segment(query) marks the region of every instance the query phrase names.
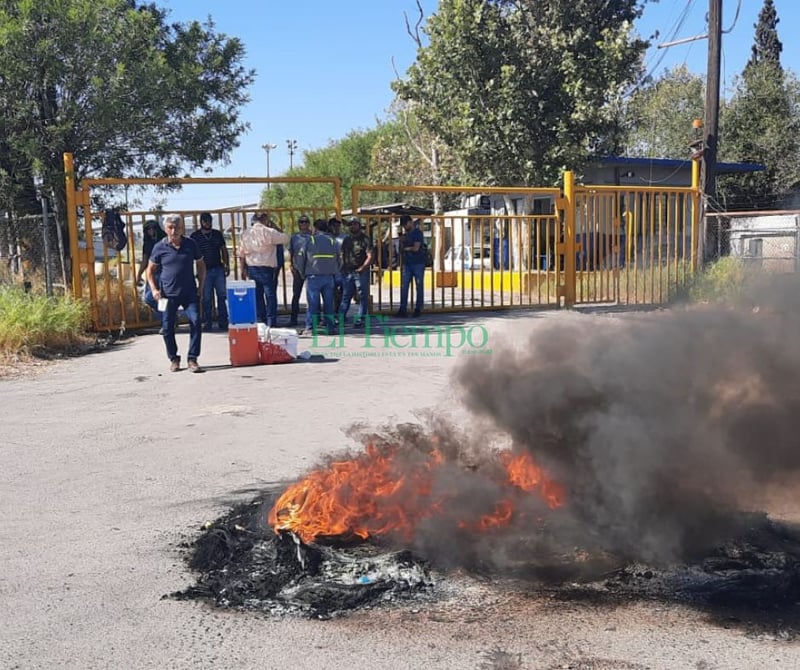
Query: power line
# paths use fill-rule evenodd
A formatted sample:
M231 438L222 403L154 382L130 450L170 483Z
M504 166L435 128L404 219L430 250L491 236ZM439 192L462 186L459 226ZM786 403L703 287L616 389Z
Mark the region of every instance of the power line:
M668 31L669 35L666 42L660 44L656 47L659 50L665 49L673 39L674 40L678 33L683 27L693 7L695 0L687 0L683 9L673 25ZM649 68L649 72L644 77L645 80L654 74L655 71L666 56L666 51L661 51L655 63ZM698 39L696 38L688 38L691 39Z

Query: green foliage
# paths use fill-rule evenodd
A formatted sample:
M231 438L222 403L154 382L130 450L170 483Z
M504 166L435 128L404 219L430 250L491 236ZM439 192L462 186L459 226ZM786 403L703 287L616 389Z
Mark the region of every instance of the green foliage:
M514 3L485 0L443 0L423 29L430 43L418 49L417 60L409 69L406 78L392 84L400 99L416 103L415 111L422 126L452 149L464 174L473 181L491 184L545 184L554 182L565 165L576 168L585 160L589 145L605 152L601 139L613 133L615 102L637 75L646 42L629 37L633 21L642 12L636 0L620 0L598 4L593 0L576 0L569 3L522 0Z
M721 127L720 156L723 160L756 162L764 165L766 169L760 172L722 177L718 180L718 193L728 209L767 209L783 206L783 201L790 193L800 173L800 87L794 74L783 69L767 59L748 66L738 80L733 97L723 110Z
M780 20L777 15L773 0L765 0L758 18L758 22L755 27L755 39L751 56L746 67L758 64L765 61L770 62L780 67L780 56L783 47L777 33L777 25Z
M369 179L372 183L385 184L435 185L462 184L468 181L459 168L458 162L450 148L419 123L415 104L396 99L392 107L393 119L381 125L380 134L373 149ZM398 193L387 197L394 201L402 201L441 212L449 208L457 208L458 195L410 193Z
M37 293L27 293L18 288L9 286L0 286L0 355L17 355L21 353L35 353L41 350L61 350L68 349L82 342L90 321L88 302L67 297L57 298Z
M370 157L380 130L375 129L366 131L352 131L344 139L332 142L326 148L304 152L303 166L294 168L283 176L296 177L327 177L336 176L341 179L343 208L349 208L351 203L351 188L354 183L366 181L370 168ZM328 184L278 184L262 191L261 205L272 208L293 208L300 207L331 208L334 201L333 187Z
M695 139L692 128L692 121L697 118L702 119L704 114L704 81L701 76L691 73L684 64L665 72L662 76L638 89L625 104L623 125L626 131L627 156L658 158L683 158L689 156L689 144Z
M342 186L342 205L344 209L352 209L352 185L358 183L387 184L415 184L419 185L444 184L455 181L456 169L451 152L420 126L413 113L396 107L393 118L378 124L374 129L354 131L341 140L331 142L326 148L304 152L303 166L295 168L283 176L296 177L328 177L332 175L340 177ZM299 207L330 208L333 202L332 188L325 184L278 184L262 191L261 205L274 209L295 209ZM362 192L359 197L359 205L372 205L401 201L424 207L434 207L434 198L429 194L418 194L406 192Z
M712 264L696 275L688 290L689 299L694 302L731 303L739 302L745 293L747 280L746 268L741 258L725 257Z
M752 55L736 83L733 95L722 111L719 152L721 160L762 163L766 169L762 172L725 176L718 179L718 196L728 210L783 208L800 174L800 87L794 74L783 70L780 61L782 46L777 34L778 18L772 0L765 0L756 28Z
M343 209L352 209L352 185L358 183L408 184L435 184L431 165L425 162L415 145L416 138L411 138L399 119L378 124L375 129L352 131L343 140L333 141L325 148L304 152L303 167L295 168L283 176L296 177L328 177L334 175L341 179ZM333 192L328 184L278 184L262 191L261 206L281 209L303 207L330 208L333 202ZM363 192L359 196L359 205L372 205L401 200L422 206L430 206L430 195L411 195L406 193ZM433 141L428 135L423 141Z
M138 6L130 0L0 0L0 136L5 144L0 154L1 202L11 203L32 180L33 170L43 173L46 190L56 195L57 212L64 212L63 152L73 152L78 176L173 176L228 160L246 126L239 117L254 73L243 68L244 48L240 40L216 33L213 22L168 23L166 13L152 4Z

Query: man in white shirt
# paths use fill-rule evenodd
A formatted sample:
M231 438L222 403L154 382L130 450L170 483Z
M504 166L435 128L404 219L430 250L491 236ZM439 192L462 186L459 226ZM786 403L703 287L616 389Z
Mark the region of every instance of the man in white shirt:
M250 228L243 234L238 252L241 264L241 275L243 279L252 279L255 283L255 292L257 316L258 322L264 323L269 327L277 326L277 306L276 275L278 271L277 246L288 244L290 238L271 221L267 211L259 211L252 216Z

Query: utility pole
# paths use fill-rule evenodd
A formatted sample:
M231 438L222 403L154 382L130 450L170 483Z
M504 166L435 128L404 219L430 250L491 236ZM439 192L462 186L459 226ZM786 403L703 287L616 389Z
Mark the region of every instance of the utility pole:
M266 174L268 180L270 176L270 154L271 150L277 148L277 145L268 142L262 145L262 147L266 153ZM270 190L270 185L269 180L267 183L267 190Z
M721 26L722 0L709 0L708 23L709 21L707 70L706 81L703 166L704 170L703 184L705 199L705 212L716 209L716 183L718 132L720 92L721 46L722 31ZM704 238L706 247L704 255L706 260L718 257L718 231L716 227L709 227L708 217L704 217L706 232Z

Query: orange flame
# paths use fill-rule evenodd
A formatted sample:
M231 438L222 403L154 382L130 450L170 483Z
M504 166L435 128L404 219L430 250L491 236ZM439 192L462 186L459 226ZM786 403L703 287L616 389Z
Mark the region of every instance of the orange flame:
M351 460L334 462L326 468L313 471L302 481L289 487L279 498L269 513L268 520L276 532L286 530L294 532L306 543L321 537L362 538L397 533L409 540L420 522L427 518L443 516L447 511L447 493L433 494L434 473L446 463L443 455L438 449L411 459L411 452L401 452L397 446L380 448L368 443L364 453ZM548 479L543 471L527 453L515 454L506 451L498 453L498 461L505 471L507 480L502 484L511 489L494 506L493 511L483 514L476 520L457 520L456 525L460 528L484 531L509 526L516 510L512 499L514 494L537 492L552 509L563 504L565 490L557 483Z
M562 505L565 498L565 492L562 486L556 482L547 478L543 470L536 464L528 453L514 454L507 451L499 453L499 457L508 474L510 482L524 491L530 492L540 488L540 493L550 508L554 509Z

